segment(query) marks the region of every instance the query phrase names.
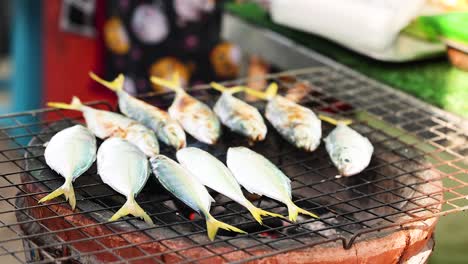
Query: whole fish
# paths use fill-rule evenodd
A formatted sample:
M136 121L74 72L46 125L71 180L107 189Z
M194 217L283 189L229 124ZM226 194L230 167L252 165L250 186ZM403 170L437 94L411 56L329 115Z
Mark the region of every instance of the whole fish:
M191 172L202 184L228 197L248 209L254 218L262 225L262 217L267 215L277 217L282 217L281 215L268 212L256 207L244 196L238 183L235 178L226 166L216 158L207 152L198 148L190 147L180 150L176 153L177 159L181 165Z
M118 138L109 138L102 143L97 154L97 164L98 172L103 182L119 193L125 196L127 201L108 221L114 221L129 214L142 218L147 223L152 224L153 222L143 209L138 204L135 200L135 198L144 186L149 178L150 173L148 161L144 153L134 145L124 139Z
M267 132L267 127L262 117L257 108L256 108L233 96L233 94L244 90L240 87L226 88L219 84L212 82L210 85L215 89L223 93L222 94L217 101L214 107L214 111L217 115L223 124L230 128L233 131L247 137L253 141L260 141L264 140Z
M322 135L321 126L321 122L311 109L304 107L277 94L278 86L273 82L267 89L265 93L246 88L247 93L257 97L268 101L265 112L265 116L277 131L289 142L299 148L309 151L315 150L320 144L320 140Z
M213 241L219 228L240 233L246 233L238 228L222 222L215 219L210 213L211 202L215 202L209 194L207 190L197 179L197 178L179 164L167 157L162 155L159 155L150 159L152 169L155 176L163 186L177 198L195 211L204 216L206 220L208 238Z
M73 97L70 104L54 102L49 102L48 106L56 108L74 110L82 112L86 122L87 126L98 138L103 139L110 137L118 137L126 139L138 147L149 157L157 155L159 152L159 145L156 137L153 131L134 120L113 112L95 109L91 107L82 104L78 97Z
M248 191L259 195L263 195L283 203L288 207L289 219L295 222L299 213L305 214L317 218L316 215L303 209L298 207L292 200L291 187L290 179L270 161L263 156L245 147L232 147L228 149L227 156L227 165L239 183L241 185Z
M76 201L72 182L90 168L93 163L96 159L96 140L93 134L88 129L81 125L75 125L75 126L64 129L53 136L47 144L44 154L45 159L48 166L65 178L65 183L60 187L48 195L39 200L40 203L50 200L63 194L69 202L73 210L75 209Z
M120 73L114 81L110 82L103 80L93 73L91 71L90 77L94 80L113 91L117 94L118 98L119 107L122 113L127 116L138 121L152 130L156 133L157 138L166 144L173 147L177 150L186 146L186 138L185 133L179 123L175 120L171 118L167 112L157 107L147 103L132 96L123 89L124 85L124 75Z
M210 107L186 93L184 89L181 88L178 81L173 81L173 82L152 76L151 81L155 84L166 87L173 90L176 94L173 102L168 111L170 116L175 119L181 124L185 131L201 142L208 144L215 144L221 135L221 126L217 117Z
M329 117L320 116L321 119L336 125L335 127L324 140L326 149L333 163L342 176L352 176L359 173L367 167L370 163L374 148L369 140L348 126L347 121L337 121Z

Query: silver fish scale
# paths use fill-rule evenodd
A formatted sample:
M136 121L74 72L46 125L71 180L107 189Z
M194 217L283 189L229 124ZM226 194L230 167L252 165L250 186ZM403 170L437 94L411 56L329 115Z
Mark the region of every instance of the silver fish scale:
M204 210L209 211L212 199L205 187L192 176L176 162L162 155L159 155L150 159L152 169L155 176L163 186L175 196L195 211L200 213Z

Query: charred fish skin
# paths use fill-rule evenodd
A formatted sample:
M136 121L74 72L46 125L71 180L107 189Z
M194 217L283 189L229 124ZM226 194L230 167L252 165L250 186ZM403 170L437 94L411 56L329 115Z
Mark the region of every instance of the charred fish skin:
M185 130L197 140L210 145L215 144L221 135L221 126L217 117L210 107L189 95L184 92L182 93L178 93L168 111L171 117L179 121Z
M321 121L312 110L295 103L281 96L277 95L270 99L266 106L265 115L266 117L276 130L289 142L299 148L309 151L314 151L320 144L322 134L321 129Z
M47 144L44 154L45 160L49 167L65 178L65 183L59 188L43 198L38 202L41 203L54 198L62 194L64 194L66 198L69 202L73 211L76 205L76 201L72 182L90 168L96 159L96 139L90 130L81 125L75 125L75 126L67 128L55 134Z
M140 122L155 131L157 138L166 144L173 147L177 150L186 146L186 138L185 133L179 123L171 118L168 113L158 108L148 104L133 97L124 91L119 91L118 94L120 110L126 115Z
M214 218L210 213L211 202L215 202L206 189L192 174L179 164L171 159L163 155L159 155L150 159L150 163L152 168L153 173L160 183L177 198L198 213L203 215L206 219L208 237L212 240L215 238L218 228L222 228L228 230L241 233L245 233L245 232L235 227L219 221Z
M245 136L253 141L261 141L265 139L267 132L267 127L262 117L257 108L254 107L235 97L230 92L223 92L214 107L214 111L224 125L225 125L235 132Z
M138 147L126 140L119 138L109 138L102 143L97 154L97 164L98 172L103 182L119 193L123 195L127 198L126 202L108 221L114 221L126 215L130 214L144 219L146 223L153 224L152 220L136 202L135 198L145 185L149 177L150 173L148 161L146 156Z
M356 131L345 124L339 123L337 125L324 140L327 151L333 163L342 176L352 176L358 174L368 166L371 160L372 154L374 149L370 141Z
M127 140L136 146L148 157L152 157L159 154L159 145L156 136L153 131L149 129L145 126L138 123L133 124L124 131L120 131L121 135L118 132L112 135L115 136L120 137Z
M87 124L91 131L93 131L98 138L105 139L111 137L118 137L126 139L137 146L149 157L159 154L159 144L156 136L153 131L152 131L145 126L131 119L125 117L119 114L107 111L99 110L89 107L83 106L82 110Z
M299 213L306 214L313 217L317 217L316 215L301 208L294 204L292 200L291 185L291 180L278 168L270 161L263 156L245 147L232 147L228 149L227 158L227 165L239 183L241 185L248 191L259 195L263 195L283 203L288 207L289 215L289 219L294 222L296 221Z
M181 165L189 171L204 185L228 197L234 201L247 208L256 220L262 225L262 216L266 216L283 217L280 215L268 212L254 206L244 195L239 184L229 170L220 160L203 150L193 147L189 147L178 151L176 154L177 158Z
M152 83L166 87L174 91L175 93L175 98L168 110L170 116L181 124L184 130L199 141L210 145L215 144L221 135L221 125L216 115L209 106L186 93L186 91L180 86L180 82L178 80L178 76L176 75L175 81L169 81L152 76L150 79Z
M82 104L80 100L74 96L70 104L53 102L48 103L49 106L56 108L74 110L82 112L87 126L98 138L103 139L111 137L118 137L126 139L140 147L143 152L149 157L153 156L159 153L159 145L156 136L153 131L134 120L113 112L95 109L91 107Z
M258 98L268 101L265 112L266 117L277 131L289 142L299 148L309 151L314 151L320 144L320 140L322 135L321 126L321 121L312 110L302 106L282 96L277 95L278 89L278 85L273 82L268 87L265 92L261 92L245 87L245 92Z
M158 139L165 143L165 144L173 147L177 150L186 146L186 138L185 133L182 128L178 123L178 122L172 119L167 112L132 96L123 89L124 83L124 76L121 74L112 82L105 81L90 71L90 77L94 80L113 91L117 94L119 107L122 113L127 116L138 121L155 132Z

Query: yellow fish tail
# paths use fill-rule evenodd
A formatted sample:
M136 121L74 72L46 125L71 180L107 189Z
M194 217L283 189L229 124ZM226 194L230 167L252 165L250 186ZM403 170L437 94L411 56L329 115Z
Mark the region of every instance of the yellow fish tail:
M278 90L278 86L277 83L273 82L267 87L267 88L265 92L266 96L269 98L271 98L277 95Z
M339 120L335 119L329 116L323 115L321 114L318 116L320 120L324 121L333 125L343 124L346 125L350 125L352 122L353 121L349 119Z
M205 215L206 219L206 223L208 236L211 241L213 241L217 233L219 228L225 229L226 230L244 234L246 234L246 232L238 228L220 221L214 218L211 214L207 213Z
M133 196L130 196L126 202L109 220L110 221L115 221L122 217L130 214L136 217L138 217L142 218L145 222L149 224L153 224L153 222L149 215L141 208L135 200Z
M265 92L258 91L247 87L245 88L245 92L250 95L264 100L268 100L272 98L277 95L278 89L278 85L274 82L272 82L267 88L265 91Z
M68 179L66 179L65 183L60 187L41 199L40 199L38 203L42 203L49 200L53 199L63 194L73 210L75 209L76 204L76 200L74 190L72 183L71 177Z
M73 110L77 110L79 111L83 105L78 97L74 96L70 104L68 104L60 102L51 102L47 103L48 106L54 108L64 109Z
M279 214L269 212L255 206L249 202L250 204L247 208L256 221L263 225L262 218L264 216L270 216L274 217L285 218L285 217Z
M182 89L181 84L178 72L176 71L173 75L173 76L172 80L166 80L155 76L151 76L150 79L150 81L154 84L165 87L172 90L177 93L181 92L185 92L183 88Z
M306 210L299 207L291 201L287 204L288 210L289 220L293 222L296 222L299 213L303 214L308 215L315 218L319 218L318 216Z
M210 85L212 88L222 93L225 92L232 94L240 92L246 89L245 88L245 87L240 86L236 86L234 87L228 88L220 84L215 82L211 82Z
M95 81L99 83L113 91L116 92L123 90L125 78L123 74L119 74L114 80L110 82L103 79L98 76L92 72L89 72L89 76Z

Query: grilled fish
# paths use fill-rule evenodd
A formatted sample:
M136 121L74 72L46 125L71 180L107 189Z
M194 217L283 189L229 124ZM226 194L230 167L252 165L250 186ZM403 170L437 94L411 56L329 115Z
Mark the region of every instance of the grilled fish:
M359 173L367 167L370 163L374 148L369 140L348 126L349 122L343 121L338 121L331 118L330 117L320 116L321 119L336 125L335 127L324 140L326 149L333 163L342 176L352 176Z
M292 201L291 186L290 179L270 161L263 156L245 147L232 147L228 149L227 156L227 165L239 183L241 185L248 191L260 195L264 195L268 197L281 202L285 204L288 208L289 219L295 222L299 213L308 215L317 218L318 216L299 207Z
M159 155L150 159L152 170L155 176L164 187L176 197L195 211L202 215L206 218L207 232L210 240L214 240L214 239L219 228L240 233L245 233L245 232L236 227L227 224L217 220L210 214L211 202L215 202L209 194L206 188L199 182L195 176L176 162L167 157L162 155Z
M96 159L96 140L93 134L88 129L81 125L75 125L75 126L67 128L55 134L47 144L44 154L46 162L51 168L65 178L65 183L60 187L48 195L42 198L39 202L40 203L50 200L63 194L69 202L73 210L76 205L76 201L72 182L90 168L93 163Z
M168 81L152 76L151 81L155 84L166 87L173 90L176 94L173 102L168 111L170 116L176 120L181 124L185 131L201 142L208 144L215 144L220 136L221 134L221 128L220 123L217 117L210 107L186 93L180 86L178 81Z
M191 172L202 184L228 197L238 203L247 208L255 219L262 225L262 216L267 216L282 217L281 215L268 212L256 207L244 196L238 183L227 167L219 160L207 152L198 148L190 147L177 151L177 159L181 165Z
M154 131L158 139L168 145L173 147L177 150L186 146L186 138L185 133L179 123L175 120L171 118L167 112L161 109L136 98L127 93L123 88L124 82L124 75L120 74L114 81L110 82L103 80L93 73L91 71L90 77L94 80L113 91L117 94L119 106L122 113L127 116L138 121Z
M114 221L129 214L142 218L149 224L154 223L151 219L135 200L135 196L139 193L146 183L149 177L150 173L148 161L144 153L134 145L123 139L119 138L109 138L102 143L97 154L97 164L98 172L103 182L119 193L125 196L127 201L108 221Z
M138 147L149 157L157 155L159 152L159 145L154 132L136 121L113 112L95 109L91 107L82 104L80 100L74 96L70 104L53 102L48 103L48 106L56 108L66 109L80 111L83 113L87 126L98 138L103 139L110 137L118 137L126 139Z
M319 145L322 134L321 129L321 121L317 117L313 111L294 102L289 100L284 97L277 94L278 86L273 82L267 89L265 93L246 88L245 91L249 94L268 101L265 112L265 116L277 131L289 142L299 148L309 151L314 151Z
M223 93L222 94L217 101L214 107L214 111L224 125L225 125L235 132L245 136L253 141L260 141L264 140L267 132L267 128L263 119L257 108L256 108L233 96L233 94L242 91L243 87L226 88L219 84L212 82L210 85L215 89Z

